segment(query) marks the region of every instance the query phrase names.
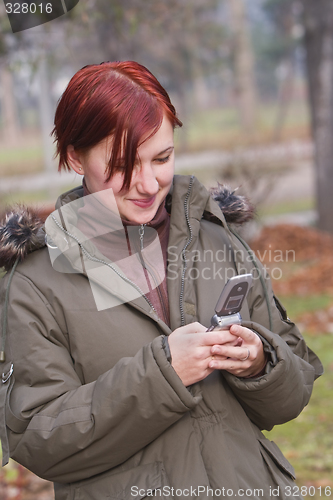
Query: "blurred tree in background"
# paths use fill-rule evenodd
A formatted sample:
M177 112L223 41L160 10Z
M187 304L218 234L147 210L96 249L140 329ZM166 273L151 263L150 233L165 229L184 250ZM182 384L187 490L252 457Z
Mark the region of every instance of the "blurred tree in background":
M281 103L279 117L276 124L276 135L278 139L283 116L286 112L295 67L301 45L305 50L305 67L306 67L313 138L315 146L315 163L316 199L318 214L318 228L333 233L333 199L332 195L333 189L333 73L333 4L331 0L277 0L266 0L264 7L275 28L271 41L267 48L268 55L274 60L283 62L285 86L280 95Z
M307 57L306 57L313 136L315 144L316 180L316 196L320 229L333 233L333 140L333 2L329 0L301 0L304 9L303 16L305 32L304 40Z
M245 2L242 0L228 0L230 12L231 30L231 47L233 63L233 68L234 84L237 98L241 124L243 131L249 135L253 135L255 132L257 109L257 92L255 80L254 56Z
M299 20L301 9L301 5L299 1L281 0L265 0L263 4L263 8L271 25L270 36L265 39L265 44L262 48L262 53L267 66L272 66L276 68L276 72L278 84L278 112L276 118L273 136L273 140L280 140L283 126L292 98L297 70L297 67L301 64L302 55L300 51L303 28Z

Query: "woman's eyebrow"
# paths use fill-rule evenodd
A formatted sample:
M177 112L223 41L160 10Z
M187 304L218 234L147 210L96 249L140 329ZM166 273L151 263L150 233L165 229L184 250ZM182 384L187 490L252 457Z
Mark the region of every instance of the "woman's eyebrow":
M155 155L158 156L159 156L167 152L174 150L174 146L171 146L162 151Z

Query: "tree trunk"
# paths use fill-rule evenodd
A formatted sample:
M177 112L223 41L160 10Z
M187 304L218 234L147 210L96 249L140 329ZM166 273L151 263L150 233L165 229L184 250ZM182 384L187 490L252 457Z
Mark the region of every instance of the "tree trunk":
M275 122L273 136L273 142L280 142L282 138L283 127L284 127L287 117L289 106L291 102L294 87L294 83L295 71L293 57L291 56L288 60L284 61L285 73L281 79L280 82L278 94L278 109Z
M320 229L333 233L333 6L331 0L302 0L304 9L305 44L307 55L307 70L313 135L315 146L316 199L319 218L318 225Z
M3 122L4 120L3 135L5 144L9 146L13 146L19 142L19 127L17 123L17 118L15 106L15 101L13 93L13 80L12 75L10 71L6 66L2 66L0 71L1 77L1 101L3 112Z
M240 119L242 128L245 133L252 135L255 130L256 114L257 108L256 89L254 75L254 58L251 39L249 32L244 2L243 0L228 0L229 5L233 39L234 76L236 93L239 107Z
M50 85L48 75L48 69L46 57L42 56L39 63L38 73L39 87L39 111L43 145L44 167L45 171L51 172L55 170L54 149L53 141L50 135L53 128L53 114L50 93Z

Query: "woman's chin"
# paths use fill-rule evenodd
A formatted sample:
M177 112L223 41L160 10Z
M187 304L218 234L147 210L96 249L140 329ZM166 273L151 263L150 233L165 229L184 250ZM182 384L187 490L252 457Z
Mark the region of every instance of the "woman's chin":
M139 225L146 224L150 222L154 217L156 212L155 212L150 215L139 217L136 218L129 221L135 223Z
M132 223L139 224L137 225L145 224L149 223L155 216L157 209L151 209L143 212L146 212L144 213L132 213L124 214L124 216L122 216L122 218Z

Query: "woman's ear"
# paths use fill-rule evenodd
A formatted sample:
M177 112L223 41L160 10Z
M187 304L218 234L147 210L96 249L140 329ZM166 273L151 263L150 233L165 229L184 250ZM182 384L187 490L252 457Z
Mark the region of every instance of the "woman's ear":
M67 148L67 153L68 161L71 167L74 171L80 175L84 175L84 171L82 161L82 155L78 152L75 150L73 145L69 145Z

